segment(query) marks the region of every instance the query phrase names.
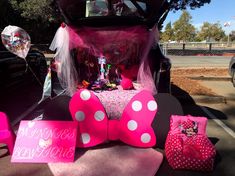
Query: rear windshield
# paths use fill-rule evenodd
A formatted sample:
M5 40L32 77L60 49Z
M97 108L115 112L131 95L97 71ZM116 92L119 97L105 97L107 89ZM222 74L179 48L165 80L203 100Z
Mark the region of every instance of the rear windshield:
M139 1L125 0L116 0L112 1L109 3L107 3L107 0L86 0L86 12L85 16L87 17L100 16L108 16L112 15L119 16L135 16L144 17L146 13L146 3L142 1L144 0Z
M116 15L117 16L135 16L144 17L146 13L146 3L142 1L143 2L136 0L138 1L124 0L116 0L109 3L107 3L107 0L86 0L86 6L85 17L104 16Z

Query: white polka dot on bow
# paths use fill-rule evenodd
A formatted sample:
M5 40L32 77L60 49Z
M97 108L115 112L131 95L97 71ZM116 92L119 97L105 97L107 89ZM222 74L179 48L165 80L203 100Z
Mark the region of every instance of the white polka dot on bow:
M138 125L136 121L134 120L130 120L127 124L128 129L131 131L133 131L137 129Z
M104 120L105 115L104 112L100 111L96 111L95 115L94 113L94 117L97 121L101 121Z
M151 139L151 138L150 134L146 133L145 133L141 135L141 141L144 143L149 143Z
M153 111L157 110L157 103L153 100L152 100L148 102L147 106L149 111Z
M88 144L89 143L91 139L89 134L87 133L82 133L80 139L83 144Z
M132 104L132 108L133 110L138 112L139 111L142 109L142 103L141 102L136 100L136 102L135 100Z
M84 112L80 111L78 111L75 113L75 117L77 121L80 121L78 122L84 121L85 117L85 116Z
M91 97L91 93L87 90L83 90L80 94L80 98L85 101L89 100Z

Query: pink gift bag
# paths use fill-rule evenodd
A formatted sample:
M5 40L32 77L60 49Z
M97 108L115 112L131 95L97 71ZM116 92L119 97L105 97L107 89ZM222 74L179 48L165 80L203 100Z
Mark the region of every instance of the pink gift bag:
M214 146L207 137L206 132L207 118L203 117L183 116L172 115L170 123L170 130L167 137L166 141L165 146L166 157L168 161L170 166L174 169L185 169L190 170L209 171L213 170L214 161L216 154L216 150Z

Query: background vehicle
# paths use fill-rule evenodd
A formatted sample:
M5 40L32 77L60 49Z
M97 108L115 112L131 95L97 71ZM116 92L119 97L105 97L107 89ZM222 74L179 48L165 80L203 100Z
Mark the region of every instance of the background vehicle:
M235 56L233 56L230 61L229 66L229 74L231 75L232 79L231 80L233 84L234 88L235 86Z
M25 60L11 53L5 49L5 48L0 41L0 111L6 112L11 119L14 119L26 110L33 104L37 102L40 98L42 93L42 89L44 80L47 73L47 65L45 56L40 52L34 49L30 50L26 58L28 64L28 68Z

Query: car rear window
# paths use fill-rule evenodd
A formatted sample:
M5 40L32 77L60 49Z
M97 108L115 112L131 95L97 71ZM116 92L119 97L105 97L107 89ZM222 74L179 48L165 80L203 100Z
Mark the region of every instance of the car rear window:
M106 0L86 0L86 17L101 16L107 16L111 15L122 16L135 16L144 17L144 15L146 12L146 4L145 2L126 0L120 0L112 1L109 5Z

